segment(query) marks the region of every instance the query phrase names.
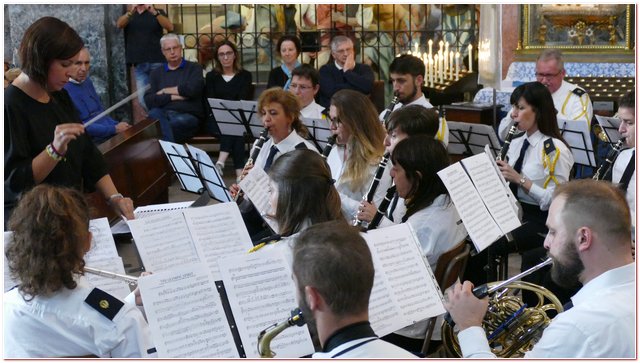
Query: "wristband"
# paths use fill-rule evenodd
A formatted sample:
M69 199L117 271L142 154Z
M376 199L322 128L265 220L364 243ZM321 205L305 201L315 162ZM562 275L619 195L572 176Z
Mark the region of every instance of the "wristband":
M66 161L66 158L55 149L52 144L48 144L45 149L46 152L53 160L57 162L62 161Z

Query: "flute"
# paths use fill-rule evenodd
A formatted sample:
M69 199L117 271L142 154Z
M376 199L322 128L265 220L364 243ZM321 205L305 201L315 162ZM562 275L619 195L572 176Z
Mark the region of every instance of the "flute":
M138 283L138 277L120 274L108 271L98 269L86 266L85 266L83 271L93 274L105 277L124 281L132 285Z
M138 90L124 99L120 101L104 111L94 117L85 123L84 122L84 127L87 127L101 118L106 115L118 108L132 99L138 96L139 93L144 92L150 88L150 85L146 85L146 86Z

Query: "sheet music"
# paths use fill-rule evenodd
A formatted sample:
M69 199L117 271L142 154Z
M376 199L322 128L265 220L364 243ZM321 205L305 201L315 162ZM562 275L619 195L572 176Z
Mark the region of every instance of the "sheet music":
M296 288L291 277L292 273L283 255L276 248L257 254L245 254L224 259L219 262L223 280L245 350L248 359L260 357L257 350L257 338L260 331L275 323L281 322L290 317L290 311L298 306L296 298ZM271 349L277 353L279 358L294 358L303 356L314 352L314 348L306 325L301 327L292 327L287 329L273 340L271 344Z
M505 234L519 227L521 224L517 216L512 207L513 205L509 199L506 190L493 166L494 162L490 159L486 153L482 153L461 160L461 161L475 186L481 198L503 234Z
M11 278L7 259L6 254L3 253L4 259L4 292L8 291L19 284L19 281ZM12 238L12 233L14 232L8 231L4 231L4 250L5 252L8 245Z
M195 165L198 169L205 183L207 183L207 187L211 197L222 203L231 201L232 199L224 182L213 162L208 154L204 151L191 145L187 145L188 150L196 161Z
M478 252L483 250L502 235L500 229L489 213L480 196L463 167L461 163L455 163L437 173L445 185L456 208Z
M169 269L174 267L193 262L199 262L199 258L184 217L182 213L165 213L140 219L132 220L128 222L138 250L146 270L156 272Z
M574 157L575 163L590 166L596 166L595 157L589 128L586 120L565 120L558 118L557 122L562 136L569 146Z
M110 278L86 272L84 276L91 285L101 289L118 298L123 299L130 294L131 290L130 285L126 282L118 279ZM109 258L105 258L88 262L85 259L86 266L120 274L126 274L122 258L118 256Z
M91 263L105 259L110 259L115 257L119 257L111 231L107 217L106 218L94 219L90 221L90 229L92 233L91 249L85 254L84 258L86 265L93 267Z
M399 224L385 228L369 231L363 235L367 242L372 254L376 276L374 280L374 290L378 284L386 284L385 290L394 302L395 308L394 317L390 313L392 308L387 302L385 309L376 308L374 313L370 307L370 320L377 334L382 336L418 321L445 313L443 298L429 265L423 255L416 237L409 224ZM375 295L376 302L386 302L387 298L380 299L381 295Z
M207 265L215 281L222 280L217 262L224 257L246 253L253 245L237 205L235 202L217 204L198 208L191 208L184 211L185 219L196 247L197 252L202 262Z
M505 193L506 193L507 197L510 202L512 209L520 221L522 216L522 212L521 207L518 200L509 187L509 184L501 173L497 163L492 161L491 165L495 173L498 177ZM496 160L496 157L493 153L491 149L487 145L485 148L485 153L490 160Z
M134 211L134 215L135 219L141 219L152 216L168 212L173 212L180 211L189 207L193 202L188 201L186 202L177 202L173 203L159 204L137 207ZM131 233L128 224L127 226L127 221L121 220L111 227L111 234Z
M158 140L163 150L170 162L172 168L176 174L181 185L184 190L196 193L203 188L203 186L197 174L193 164L183 145L161 140Z
M240 187L255 206L256 210L263 216L265 216L269 210L269 185L270 179L266 172L261 167L253 167L239 184ZM275 233L279 233L277 223L271 218L263 218L269 225Z
M196 263L182 266L169 270L143 277L138 282L140 289L153 339L160 358L240 358L236 347L213 279L204 265Z
M327 139L333 135L330 129L330 121L326 119L318 119L301 117L302 122L308 129L313 138L317 141L321 148L324 148L327 143Z
M615 144L621 137L621 136L618 130L621 122L620 118L612 117L608 117L597 115L595 115L596 121L601 127L607 136L611 144Z

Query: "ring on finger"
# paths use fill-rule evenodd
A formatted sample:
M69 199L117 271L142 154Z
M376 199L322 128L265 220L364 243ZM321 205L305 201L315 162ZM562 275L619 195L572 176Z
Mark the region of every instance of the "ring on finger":
M59 131L59 136L62 137L66 134L64 133L66 132L62 131L60 133Z

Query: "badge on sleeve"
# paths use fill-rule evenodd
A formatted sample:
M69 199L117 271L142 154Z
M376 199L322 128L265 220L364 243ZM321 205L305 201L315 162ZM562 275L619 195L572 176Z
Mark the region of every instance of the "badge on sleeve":
M576 88L571 91L579 97L582 97L586 92L586 91L580 88Z
M110 320L112 320L124 305L124 303L118 299L107 293L97 288L94 288L85 300L88 305Z

